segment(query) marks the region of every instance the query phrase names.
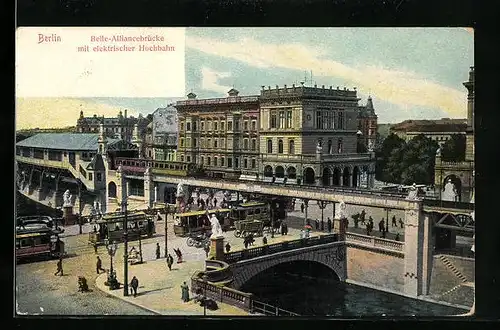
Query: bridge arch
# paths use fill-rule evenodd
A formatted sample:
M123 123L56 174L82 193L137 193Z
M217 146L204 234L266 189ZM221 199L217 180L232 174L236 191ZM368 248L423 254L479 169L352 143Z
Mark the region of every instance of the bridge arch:
M304 181L305 184L314 184L315 182L315 174L314 169L310 168L312 167L308 167L306 168L305 168L303 173Z
M117 196L117 188L116 184L112 181L111 180L108 184L108 197L116 198Z
M298 261L304 261L322 264L334 272L341 282L346 281L346 248L344 244L331 246L307 251L304 250L282 255L278 257L271 255L264 259L260 258L252 259L243 262L239 262L230 266L233 276L233 281L231 285L234 289L239 289L254 277L263 272L278 265Z

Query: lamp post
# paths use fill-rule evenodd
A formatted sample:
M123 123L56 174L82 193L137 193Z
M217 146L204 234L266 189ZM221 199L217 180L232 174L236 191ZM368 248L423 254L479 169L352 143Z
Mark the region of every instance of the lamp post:
M78 194L79 202L78 209L79 207L78 220L79 230L79 234L82 234L82 225L83 227L82 220L82 215L81 198L81 182L79 178L78 181Z
M124 212L124 224L123 222L124 230L123 236L124 238L124 279L123 292L124 296L128 296L129 295L128 286L128 229L127 208L128 203L125 201L120 204L123 208Z
M114 275L113 264L113 258L118 248L117 244L114 240L112 244L110 244L108 239L105 239L105 246L110 257L110 271L108 275L108 285L112 288L113 288L113 284L116 279Z
M386 227L385 229L387 233L388 231L389 233L389 227L388 222L389 224L389 211L392 209L388 208L384 208L384 209L386 212L386 224L385 222Z
M274 209L275 203L273 199L269 205L270 205L271 227L271 238L274 238L274 213L275 215Z
M323 224L324 220L324 209L326 208L327 204L327 202L323 201L317 201L318 206L321 210L321 221Z
M169 208L167 203L165 200L165 220L164 224L165 228L164 227L165 237L164 249L165 251L165 258L169 257L168 256L168 251L167 234L168 230L167 221Z

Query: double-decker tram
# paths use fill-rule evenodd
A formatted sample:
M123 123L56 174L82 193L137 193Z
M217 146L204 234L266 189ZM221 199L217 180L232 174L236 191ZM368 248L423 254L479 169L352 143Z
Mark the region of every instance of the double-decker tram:
M107 239L110 243L114 241L119 242L123 241L124 237L125 214L121 212L116 212L118 213L107 214L98 219L91 221L92 230L89 234L89 244L101 245L105 243ZM148 215L143 211L135 212L131 211L126 213L128 240L136 240L142 237L152 237L155 232L155 226L153 216Z
M176 236L185 236L205 231L211 230L211 227L207 213L210 218L214 213L224 231L231 227L231 223L229 221L229 213L232 211L229 209L213 209L209 210L190 211L188 212L175 214L174 219L174 232Z
M25 259L32 257L58 258L64 254L64 242L60 240L59 235L62 231L53 229L44 224L38 224L25 224L16 226L16 260Z

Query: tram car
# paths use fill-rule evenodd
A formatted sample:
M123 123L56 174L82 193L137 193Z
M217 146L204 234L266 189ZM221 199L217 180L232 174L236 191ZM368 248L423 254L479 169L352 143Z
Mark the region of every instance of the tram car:
M59 235L61 231L53 229L44 224L25 224L21 226L16 226L16 260L19 260L31 257L53 258L57 258L65 254L64 242L60 240Z
M128 158L116 158L114 164L115 168L121 166L123 170L131 172L144 174L147 168L149 167L153 174L179 176L188 176L195 177L204 175L204 169L195 163L189 163L173 161L163 161Z
M174 219L174 232L176 236L182 236L180 237L188 236L199 233L205 231L211 231L211 226L209 220L207 217L207 211L210 217L215 214L219 221L221 226L224 231L230 229L231 225L229 221L229 215L231 211L230 209L214 209L210 210L189 211L189 212L175 214Z
M123 241L124 235L125 214L121 212L115 212L117 213L107 214L99 219L91 221L92 230L89 234L89 244L96 245L104 245L107 239L110 243L114 241L119 242ZM152 237L155 232L155 226L153 216L149 216L144 212L140 211L138 212L128 212L126 216L127 218L127 226L128 240L131 241L139 239L141 237Z
M280 227L281 219L279 213L275 211L271 212L271 207L268 202L260 201L250 201L245 203L241 203L231 208L231 213L230 217L231 223L234 223L235 231L235 236L239 237L242 235L242 231L248 231L248 229L238 229L238 226L244 226L241 228L246 228L247 225L242 222L249 222L258 221L262 222L262 231L271 232L274 223L274 231ZM258 227L256 224L251 224L251 228ZM242 224L237 225L238 221ZM272 221L274 216L274 222Z

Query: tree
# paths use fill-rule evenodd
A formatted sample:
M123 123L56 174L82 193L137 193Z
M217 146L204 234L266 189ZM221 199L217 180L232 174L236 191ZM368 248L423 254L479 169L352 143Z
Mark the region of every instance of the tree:
M409 185L414 183L423 184L430 184L434 183L434 177L435 155L438 146L437 142L422 135L418 135L410 141L406 146L400 165L402 169L401 174L401 183Z
M376 152L376 179L382 181L389 182L393 179L391 174L385 170L390 157L393 151L400 148L406 144L404 140L399 137L396 134L392 133L385 138L383 142L379 147ZM393 157L397 157L397 155L393 155Z
M456 162L465 160L466 140L465 136L461 134L453 134L449 140L441 147L441 156L444 161Z

